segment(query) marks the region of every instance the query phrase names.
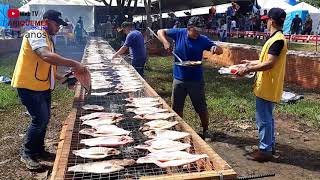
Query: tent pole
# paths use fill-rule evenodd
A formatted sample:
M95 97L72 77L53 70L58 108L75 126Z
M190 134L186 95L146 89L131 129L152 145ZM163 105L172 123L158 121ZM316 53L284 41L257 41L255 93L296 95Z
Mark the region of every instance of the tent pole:
M162 4L161 0L159 0L159 6L160 20L160 29L162 29L162 24L163 26L162 21Z

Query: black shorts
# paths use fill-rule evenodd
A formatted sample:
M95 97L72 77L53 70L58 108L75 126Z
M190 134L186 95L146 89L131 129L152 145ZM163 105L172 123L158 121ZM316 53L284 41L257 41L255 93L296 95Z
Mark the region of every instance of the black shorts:
M195 81L190 81L186 82L175 79L173 80L172 101L172 107L174 111L179 112L177 113L183 112L185 100L185 99L188 94L192 102L194 108L197 113L202 113L207 112L207 107L204 88L205 84L202 80L201 82Z

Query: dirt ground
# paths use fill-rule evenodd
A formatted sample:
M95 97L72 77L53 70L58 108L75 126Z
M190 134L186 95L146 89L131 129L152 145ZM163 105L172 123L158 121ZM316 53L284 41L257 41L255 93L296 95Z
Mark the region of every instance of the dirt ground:
M264 179L277 180L320 180L320 136L318 131L300 124L298 120L290 117L276 117L276 124L277 134L276 138L277 144L277 157L274 162L260 163L247 160L244 155L246 153L245 146L256 145L258 141L258 135L254 124L247 122L236 123L232 121L216 122L216 128L213 134L214 140L209 144L223 159L227 161L238 174L240 176L271 174L275 173L275 177L264 178Z
M0 161L0 179L19 179L23 180L30 179L47 179L53 166L53 162L41 162L46 165L43 169L37 172L31 172L26 169L24 165L20 161L20 148L22 144L24 135L30 121L30 118L26 115L24 115L25 110L23 107L19 107L14 111L0 112L1 119L1 123L5 123L5 129L0 128L3 135L0 139L0 150L1 154ZM45 141L46 146L46 150L55 154L58 143L61 128L63 122L68 115L71 109L72 105L72 99L69 98L69 101L59 101L53 100L52 107L52 114L50 122L48 128Z

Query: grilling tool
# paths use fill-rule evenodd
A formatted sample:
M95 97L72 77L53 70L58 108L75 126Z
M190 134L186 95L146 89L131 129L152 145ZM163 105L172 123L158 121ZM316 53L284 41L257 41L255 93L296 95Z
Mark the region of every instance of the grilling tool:
M201 65L202 63L202 61L182 61L180 57L172 51L172 53L179 61L180 62L175 62L176 65L185 66L194 66Z
M68 72L68 73L64 75L64 77L61 81L62 85L63 84L67 83L68 86L72 86L76 84L77 80L74 76L73 73L73 72Z
M179 62L175 62L176 65L185 66L192 66L201 65L202 63L202 61L184 61L176 54L172 51L172 54L177 58ZM159 37L157 35L152 29L148 27L149 31L159 40L161 41Z

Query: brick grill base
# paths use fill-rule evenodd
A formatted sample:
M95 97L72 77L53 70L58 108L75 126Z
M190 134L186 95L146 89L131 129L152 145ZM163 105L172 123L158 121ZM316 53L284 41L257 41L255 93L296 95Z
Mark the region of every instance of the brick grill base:
M286 70L285 81L289 84L296 85L305 89L320 89L320 53L305 52L299 51L289 51L287 58ZM204 51L204 58L213 63L222 65L227 66L238 64L243 60L258 60L261 51L261 47L241 44L227 43L218 43L223 48L224 52L223 54L219 56L210 54L210 52ZM170 56L172 55L164 50L162 45L159 41L155 40L149 44L148 47L150 55L157 55L164 56L168 55Z

